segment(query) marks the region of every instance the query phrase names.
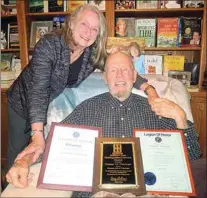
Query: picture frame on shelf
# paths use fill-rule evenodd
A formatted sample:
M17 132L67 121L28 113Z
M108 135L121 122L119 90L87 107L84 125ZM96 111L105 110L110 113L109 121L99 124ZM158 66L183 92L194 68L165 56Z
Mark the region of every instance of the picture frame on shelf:
M31 25L30 43L30 48L34 48L34 47L41 37L47 33L51 31L52 31L53 27L53 21L33 21Z

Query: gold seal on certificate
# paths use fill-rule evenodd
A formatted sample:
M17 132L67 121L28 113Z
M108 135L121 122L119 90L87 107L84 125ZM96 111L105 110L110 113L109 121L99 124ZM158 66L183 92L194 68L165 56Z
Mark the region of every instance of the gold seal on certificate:
M141 154L141 150L139 140L139 138L96 138L95 149L94 170L92 191L95 193L101 191L106 191L115 193L120 194L128 193L129 192L135 195L139 195L146 194L146 191L144 181L143 167Z

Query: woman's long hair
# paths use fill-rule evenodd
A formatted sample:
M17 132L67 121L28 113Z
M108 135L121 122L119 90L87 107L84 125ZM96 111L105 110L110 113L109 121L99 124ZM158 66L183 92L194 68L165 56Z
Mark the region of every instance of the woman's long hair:
M91 59L91 64L95 67L100 69L103 70L105 62L106 57L107 55L106 51L107 33L105 17L103 15L96 7L88 4L85 4L79 7L71 13L72 14L68 16L65 21L65 26L61 32L64 36L66 43L70 45L74 45L75 43L72 36L72 31L70 27L71 25L71 21L75 21L79 19L78 15L82 13L84 11L88 11L88 10L92 11L96 13L99 19L100 24L99 33L96 40L92 46L91 45L92 50Z

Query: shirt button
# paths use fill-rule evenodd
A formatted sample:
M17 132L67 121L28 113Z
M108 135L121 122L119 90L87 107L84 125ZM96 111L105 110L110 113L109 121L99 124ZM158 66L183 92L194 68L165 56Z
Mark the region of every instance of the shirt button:
M127 109L130 110L130 108Z
M125 118L121 118L122 122L124 119Z
M121 107L124 105L120 104L120 108Z
M190 149L190 146L187 146L188 149Z
M111 108L114 109L114 107Z
M126 137L124 136L126 135L122 135L122 138Z
M187 136L187 133L184 133L184 136Z

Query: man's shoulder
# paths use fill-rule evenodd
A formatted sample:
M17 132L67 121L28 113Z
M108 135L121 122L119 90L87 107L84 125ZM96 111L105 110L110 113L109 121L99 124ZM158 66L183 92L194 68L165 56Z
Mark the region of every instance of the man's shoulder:
M85 105L91 106L89 105L97 106L101 104L103 105L104 103L108 101L109 96L109 92L105 92L107 93L103 93L92 97L87 99L80 104L81 105L87 106Z

